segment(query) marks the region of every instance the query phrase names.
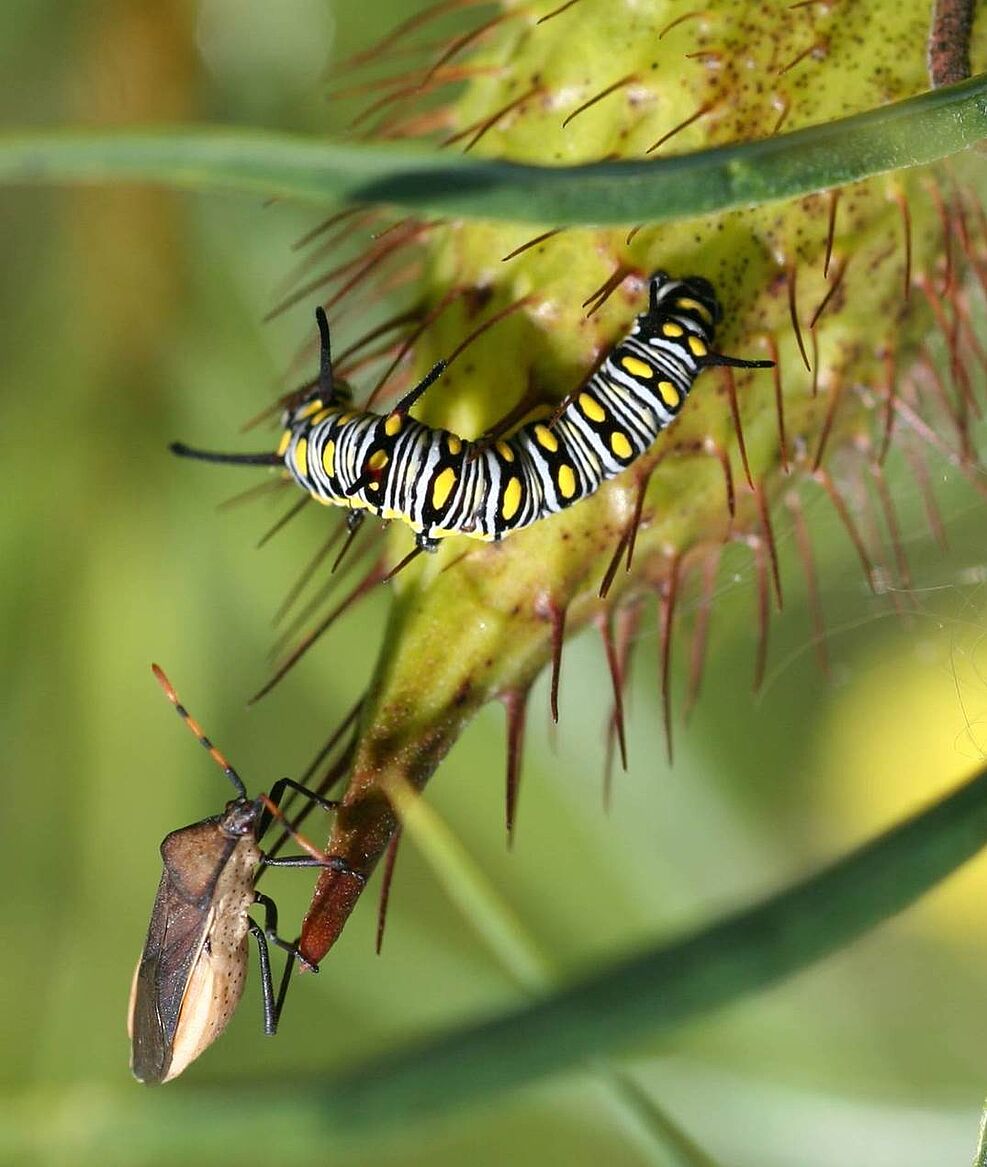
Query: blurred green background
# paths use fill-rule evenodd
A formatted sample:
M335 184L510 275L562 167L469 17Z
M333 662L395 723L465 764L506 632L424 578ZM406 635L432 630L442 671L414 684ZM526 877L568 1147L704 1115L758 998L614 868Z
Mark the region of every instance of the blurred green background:
M2 192L4 260L0 267L5 505L0 509L4 779L0 1155L7 1161L173 1163L170 1146L113 1142L115 1115L139 1124L163 1099L131 1082L123 1014L159 873L158 843L166 831L219 809L229 790L168 709L148 670L153 659L165 666L186 703L256 791L301 770L360 690L371 670L388 601L377 594L332 633L267 700L248 710L244 701L265 677L271 614L324 531L325 515L305 513L264 550L253 545L285 505L283 497L217 513L216 504L254 479L171 460L167 440L234 446L237 426L269 403L309 322L310 302L261 327L290 264L290 244L319 219L311 210L135 189ZM731 548L721 578L703 697L685 733L677 717L675 768L666 766L656 686L657 620L643 625L630 705L630 773L618 774L610 816L601 809L603 736L610 696L601 643L586 634L566 649L559 732L549 734L545 685L534 696L515 849L503 845L503 711L489 707L442 766L427 795L537 943L566 974L599 964L774 890L935 796L983 760L987 693L985 504L952 469L932 466L950 548L935 547L912 475L897 461L893 485L912 582L892 598L868 595L848 540L822 497L803 494L820 567L833 682L821 678L789 520L779 517L787 606L772 626L767 685L752 697L754 595L748 554ZM630 1050L626 1065L643 1088L722 1163L742 1165L929 1165L968 1160L987 1083L987 860L979 860L880 933L789 983L666 1042ZM66 3L55 0L6 0L0 13L6 125L225 121L321 131L341 127L354 106L325 99L332 64L419 7L410 0L228 0ZM517 1001L512 979L408 843L399 859L383 956L375 957L373 888L318 976L297 983L277 1040L262 1038L256 971L229 1033L167 1093L199 1096L207 1121L214 1083L338 1069L410 1038ZM647 1138L588 1073L371 1146L314 1145L310 1162L408 1164L661 1163ZM288 922L300 918L311 883L308 875L282 871L268 881ZM675 643L676 706L681 706L688 644ZM244 1149L210 1147L202 1162L239 1158ZM343 320L339 344L357 335L358 321Z

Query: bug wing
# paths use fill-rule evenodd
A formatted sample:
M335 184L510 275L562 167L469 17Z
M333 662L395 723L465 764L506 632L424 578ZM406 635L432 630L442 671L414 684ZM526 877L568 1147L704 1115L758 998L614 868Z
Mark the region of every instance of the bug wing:
M222 868L210 889L210 912L203 944L189 974L186 990L180 1003L176 1028L172 1039L171 1062L165 1081L177 1076L222 1033L236 1009L244 988L248 963L249 908L254 901L253 879L262 857L251 835L238 839L224 859Z
M173 1045L183 998L208 930L211 913L199 905L188 903L176 890L166 871L159 885L145 945L134 975L128 1028L132 1039L131 1069L137 1080L155 1085L168 1079L172 1059Z
M216 883L235 844L221 833L215 818L172 832L164 841L161 848L165 868L157 891L145 944L135 972L131 992L128 1027L132 1042L131 1069L136 1079L151 1085L168 1080L182 1003L211 922Z

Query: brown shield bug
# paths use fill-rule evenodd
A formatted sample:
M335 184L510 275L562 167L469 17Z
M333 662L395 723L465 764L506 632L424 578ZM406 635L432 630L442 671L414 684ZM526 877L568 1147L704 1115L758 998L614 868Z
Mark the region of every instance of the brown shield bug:
M314 972L318 969L302 959L295 945L277 936L277 909L272 899L254 890L255 879L264 866L349 868L344 862L322 852L289 827L289 831L308 854L276 858L266 856L258 844L274 817L284 820L278 807L286 789L291 788L329 811L337 806L287 777L275 782L269 793L250 800L240 776L187 712L161 668L153 664L153 673L187 726L228 777L237 792L222 813L169 833L160 845L164 868L152 911L146 940L133 978L127 1026L132 1042L131 1069L137 1080L157 1085L175 1078L223 1032L243 993L248 962L248 933L256 938L261 969L265 1034L275 1033L295 959ZM268 943L287 951L285 969L277 999L273 986ZM249 911L256 903L264 908L264 927L251 918Z

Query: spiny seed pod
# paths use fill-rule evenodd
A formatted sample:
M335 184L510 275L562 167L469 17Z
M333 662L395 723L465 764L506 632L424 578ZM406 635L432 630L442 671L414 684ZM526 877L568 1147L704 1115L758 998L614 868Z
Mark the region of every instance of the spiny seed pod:
M507 709L508 830L514 826L527 691L542 669L552 666L554 705L563 639L592 623L603 637L613 682L612 736L622 744L622 689L635 631L643 619L657 620L663 710L671 755L670 659L683 635L691 637L688 703L698 692L719 556L728 541L749 547L755 571L755 687L765 667L770 610L783 602L772 516L781 498L807 578L820 647L823 627L802 500L821 492L837 511L874 590L907 571L882 467L891 448L900 446L927 491L926 456L947 459L972 477L970 356L984 357L971 328L963 272L987 272L987 219L959 164L933 172L912 170L780 204L663 225L581 230L465 221L390 220L381 213L351 210L336 217L330 242L371 231L366 253L329 272L328 313L353 307L366 292L410 287L414 304L340 355L343 376L388 353L396 359L370 397L395 394L440 358L456 360L416 410L429 423L472 438L541 403L553 408L583 380L644 306L646 276L656 269L711 280L726 311L716 344L724 352L776 361L772 373L723 369L703 374L676 426L630 468L581 503L491 546L449 537L435 557L419 557L394 578L392 609L376 673L361 704L340 730L351 734L324 782L346 778L346 789L328 848L352 869L323 872L301 938L302 953L316 963L331 946L397 826L387 790L395 780L422 788L466 723L486 701L501 700ZM545 164L676 153L759 138L872 108L926 89L927 5L807 3L785 7L716 0L689 14L669 3L615 5L602 0L505 5L497 15L455 35L409 83L405 64L356 122L378 140L440 132L447 148ZM407 529L396 523L349 596L294 647L289 664L315 642L332 620L404 560L412 546ZM402 37L447 13L439 4L382 42L374 61L403 48ZM944 385L922 346L936 328L947 344L950 383ZM876 511L892 533L892 563L866 534ZM465 91L449 103L433 103L444 86L466 81ZM690 627L681 628L680 599L692 596Z

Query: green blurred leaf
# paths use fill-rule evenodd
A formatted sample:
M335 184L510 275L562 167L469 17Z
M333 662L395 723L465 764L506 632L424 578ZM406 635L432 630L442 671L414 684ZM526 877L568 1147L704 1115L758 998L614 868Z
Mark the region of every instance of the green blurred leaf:
M907 906L981 849L987 840L987 770L960 789L811 878L749 910L733 915L704 931L606 970L544 1001L355 1070L344 1077L314 1087L309 1077L258 1089L248 1082L201 1099L175 1089L164 1098L144 1094L123 1106L119 1095L106 1097L101 1108L86 1104L87 1123L78 1123L77 1099L67 1096L60 1117L39 1128L29 1116L41 1104L53 1115L53 1106L36 1095L26 1095L7 1133L7 1142L39 1141L48 1149L65 1139L79 1156L90 1146L116 1145L132 1156L137 1141L150 1148L166 1137L173 1151L187 1144L203 1148L200 1118L215 1142L230 1149L249 1145L256 1151L286 1128L299 1146L318 1146L326 1136L363 1138L432 1113L448 1112L555 1071L564 1070L643 1036L667 1033L696 1017L771 984L830 953Z
M737 913L700 932L608 968L538 1003L420 1044L402 1054L365 1065L328 1085L327 1101L334 1119L343 1126L371 1127L459 1109L462 1105L572 1067L645 1037L654 1038L776 982L851 942L859 935L906 907L972 856L987 842L987 774L986 770L952 794L814 876L748 910Z
M883 172L929 163L968 147L987 136L987 73L956 85L935 90L872 111L763 140L654 160L615 161L574 167L537 167L394 148L342 144L254 130L165 128L110 132L61 131L9 134L0 138L0 182L11 184L148 181L197 190L221 189L325 203L352 202L384 203L415 211L567 225L656 222L763 203L835 187Z
M406 783L393 782L390 788L390 798L405 831L412 839L449 896L514 981L528 996L554 989L560 980L549 957L542 951L494 885L490 882L452 831L421 795ZM660 1167L716 1167L714 1161L652 1100L629 1073L605 1059L597 1059L591 1064L608 1094L618 1127L629 1142L637 1140L648 1163Z

